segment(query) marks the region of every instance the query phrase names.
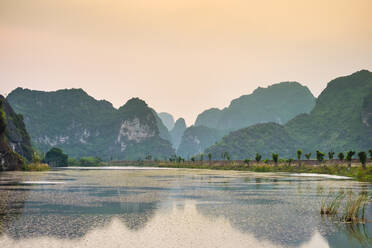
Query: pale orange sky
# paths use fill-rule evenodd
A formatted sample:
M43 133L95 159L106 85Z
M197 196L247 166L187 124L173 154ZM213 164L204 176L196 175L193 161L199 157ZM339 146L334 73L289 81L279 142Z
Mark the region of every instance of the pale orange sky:
M293 0L190 0L186 1L170 0L0 0L0 94L7 94L17 86L40 90L54 90L64 88L82 88L97 99L106 99L117 107L123 105L130 97L138 96L159 112L169 112L177 118L184 117L189 125L193 123L198 113L210 107L226 107L232 99L251 92L259 86L265 86L282 81L297 81L308 86L316 97L331 79L362 69L372 70L372 0L313 0L309 1Z

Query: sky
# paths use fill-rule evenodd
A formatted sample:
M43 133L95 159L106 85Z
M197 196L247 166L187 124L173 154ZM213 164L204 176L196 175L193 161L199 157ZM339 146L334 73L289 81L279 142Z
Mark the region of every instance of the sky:
M372 0L173 0L0 0L0 94L7 94L17 87L49 91L68 88L82 88L89 94L97 99L105 99L119 107L132 97L141 97L156 111L171 113L175 118L184 117L188 125L192 124L199 113L211 107L227 107L232 99L251 92L259 86L263 87L283 81L297 81L308 87L317 97L330 80L363 69L372 70Z

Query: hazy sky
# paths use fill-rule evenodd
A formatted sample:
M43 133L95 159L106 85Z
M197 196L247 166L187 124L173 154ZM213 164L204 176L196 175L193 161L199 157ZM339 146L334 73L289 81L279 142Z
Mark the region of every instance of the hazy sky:
M0 0L0 94L7 94L17 86L40 90L54 90L64 88L82 88L97 99L106 99L117 107L123 105L130 97L138 96L159 112L166 111L177 117L185 117L188 125L193 123L198 113L210 107L226 107L233 98L250 93L259 86L265 86L282 81L297 81L308 86L316 97L329 80L362 69L372 70L372 0L366 0L209 0L16 0Z

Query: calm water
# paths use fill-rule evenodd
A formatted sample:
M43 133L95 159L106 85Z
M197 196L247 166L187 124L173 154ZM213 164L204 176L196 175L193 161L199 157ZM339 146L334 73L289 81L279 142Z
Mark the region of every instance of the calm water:
M0 247L235 247L371 247L372 223L353 225L342 223L320 216L319 211L321 202L329 192L337 192L341 190L357 194L362 191L371 191L371 187L367 184L350 181L311 177L297 177L286 175L223 171L189 170L184 169L176 170L70 170L66 169L40 173L8 172L0 173ZM366 210L367 219L372 219L372 207L368 206Z

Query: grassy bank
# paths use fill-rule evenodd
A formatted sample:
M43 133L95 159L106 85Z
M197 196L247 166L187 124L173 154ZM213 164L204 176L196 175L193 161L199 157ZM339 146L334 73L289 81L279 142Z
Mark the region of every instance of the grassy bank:
M28 163L30 164L25 164L22 168L23 171L46 171L50 169L49 165L48 164L40 163Z
M179 163L173 162L160 162L152 164L158 167L183 168L203 169L226 170L250 171L252 172L277 172L300 173L309 173L326 174L344 176L351 177L359 181L372 182L372 164L368 164L366 169L364 169L358 164L353 165L350 169L347 168L347 164L341 164L307 165L303 165L299 166L293 162L290 166L288 163L279 163L278 165L262 163L247 164L237 163L233 161L227 161L223 163L195 162L183 162Z

